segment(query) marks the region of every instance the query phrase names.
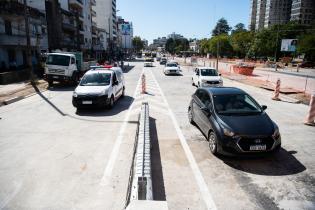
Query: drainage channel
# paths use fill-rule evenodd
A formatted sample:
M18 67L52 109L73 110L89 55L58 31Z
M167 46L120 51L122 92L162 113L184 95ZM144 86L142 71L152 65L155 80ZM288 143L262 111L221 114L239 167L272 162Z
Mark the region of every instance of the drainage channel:
M141 108L139 119L139 124L134 147L133 163L130 172L130 176L128 189L126 201L126 206L125 206L127 210L138 210L150 208L152 210L157 209L162 210L166 210L168 209L166 201L154 201L153 198L152 175L151 166L151 143L150 132L149 109L149 105L147 102L143 102Z

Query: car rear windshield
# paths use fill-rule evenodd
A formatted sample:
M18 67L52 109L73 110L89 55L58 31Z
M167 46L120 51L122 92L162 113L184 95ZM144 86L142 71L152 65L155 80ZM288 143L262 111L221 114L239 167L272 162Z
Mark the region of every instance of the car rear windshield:
M258 104L253 98L246 94L236 94L234 95L214 95L213 97L214 105L215 109L218 114L232 115L257 114L263 112Z
M201 69L200 72L201 70L201 75L204 76L218 76L218 72L214 69Z
M170 67L177 67L177 64L175 63L169 63L165 66Z
M111 78L111 74L109 73L97 73L93 74L86 74L82 79L80 83L80 86L106 86L110 84Z
M46 64L51 65L52 65L69 66L70 58L69 56L63 55L49 55L47 59Z

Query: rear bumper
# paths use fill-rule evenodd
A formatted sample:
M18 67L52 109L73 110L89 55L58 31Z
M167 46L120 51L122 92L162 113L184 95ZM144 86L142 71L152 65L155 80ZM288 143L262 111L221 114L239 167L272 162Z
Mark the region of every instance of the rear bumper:
M80 95L77 97L72 97L72 102L73 106L77 108L92 107L104 107L108 105L109 105L110 101L108 97L108 95L96 96L80 96Z
M180 75L181 73L181 71L179 70L165 70L164 73L168 75Z

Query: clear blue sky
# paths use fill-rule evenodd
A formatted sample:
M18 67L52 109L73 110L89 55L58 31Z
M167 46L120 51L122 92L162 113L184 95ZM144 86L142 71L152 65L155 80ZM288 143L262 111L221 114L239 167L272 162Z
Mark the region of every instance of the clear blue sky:
M217 20L222 17L226 18L230 26L233 26L240 22L245 24L247 28L248 26L250 6L250 0L117 0L117 9L121 11L117 12L117 16L122 16L125 20L133 22L134 30L134 35L141 36L141 38L146 38L149 42L158 37L165 36L173 32L179 33L183 35L187 38L199 38L210 37L210 34Z

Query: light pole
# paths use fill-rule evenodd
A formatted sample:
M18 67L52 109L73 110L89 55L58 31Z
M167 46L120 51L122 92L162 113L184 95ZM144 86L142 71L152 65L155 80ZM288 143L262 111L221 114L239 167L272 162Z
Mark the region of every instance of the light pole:
M29 9L27 7L27 2L28 1L24 0L24 9L25 27L26 34L27 56L27 64L29 67L30 79L32 84L34 84L34 78L32 62L31 53L31 47L29 29Z

